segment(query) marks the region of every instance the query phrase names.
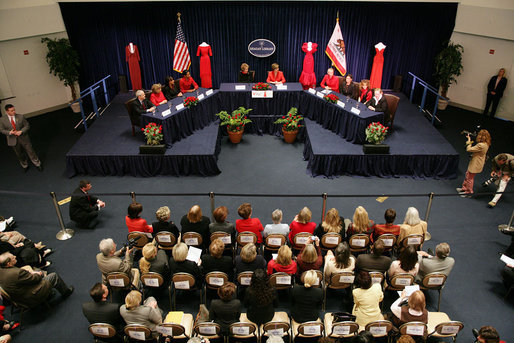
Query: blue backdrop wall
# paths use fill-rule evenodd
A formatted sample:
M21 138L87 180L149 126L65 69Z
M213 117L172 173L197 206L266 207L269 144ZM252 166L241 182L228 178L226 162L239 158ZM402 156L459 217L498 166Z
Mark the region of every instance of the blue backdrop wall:
M163 83L166 75L179 76L172 68L174 42L177 23L177 12L181 12L183 28L192 57L191 74L199 82L199 59L196 55L198 45L205 41L211 45L213 52L211 60L214 88L218 87L221 82L235 82L241 62L246 62L256 71L256 81L264 80L272 62L278 62L287 80L297 82L301 73L304 54L301 50L302 43L310 41L318 43L318 50L314 55L318 85L331 63L324 51L335 25L337 10L340 15L340 23L346 46L348 72L354 75L355 80L369 77L375 53L374 45L379 42L386 44L382 88L392 88L394 75L403 75L405 79L409 70L430 82L433 71L433 59L450 37L454 27L457 8L457 3L374 3L352 2L158 2L132 3L59 3L71 44L79 51L81 59L81 72L80 83L84 88L110 73L116 82L119 75L129 75L128 66L125 60L125 46L131 41L139 47L141 72L144 87L149 88L156 82ZM247 45L256 38L267 38L275 43L277 50L271 57L258 58L248 54Z

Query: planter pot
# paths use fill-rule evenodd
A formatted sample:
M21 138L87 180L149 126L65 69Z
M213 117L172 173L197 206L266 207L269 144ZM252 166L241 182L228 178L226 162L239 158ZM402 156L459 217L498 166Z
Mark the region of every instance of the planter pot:
M144 144L146 145L141 145L139 148L139 153L142 154L164 154L166 150L166 146L164 144L154 145L148 145Z
M231 132L233 131L228 131L229 140L233 143L235 144L240 143L244 130L239 130L241 131Z
M444 110L446 109L448 105L448 101L443 99L439 99L438 105L438 109L440 110Z
M292 131L285 131L283 128L282 132L283 132L284 141L287 143L294 143L294 142L296 139L297 133L298 135L298 130Z
M80 104L77 102L70 105L70 106L73 112L75 113L79 113L81 112L80 108Z
M389 154L389 149L390 147L386 144L364 144L363 146L363 150L364 154Z

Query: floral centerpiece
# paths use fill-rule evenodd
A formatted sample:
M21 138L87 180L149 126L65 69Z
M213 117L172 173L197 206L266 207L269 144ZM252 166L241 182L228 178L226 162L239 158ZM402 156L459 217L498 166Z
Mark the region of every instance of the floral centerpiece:
M383 142L385 140L389 127L385 127L385 126L378 122L372 122L366 129L365 131L366 135L366 141L373 144L379 144Z
M258 82L252 86L252 90L258 90L262 91L267 90L271 90L271 88L270 84L262 82Z
M239 107L230 114L226 111L222 111L216 114L221 120L220 126L226 126L229 135L229 139L234 143L238 143L241 139L244 129L245 125L252 122L251 120L247 118L247 114L253 109L246 109L243 107Z
M152 122L152 123L147 124L144 128L141 129L143 132L145 136L146 141L148 145L159 145L160 143L163 139L162 129L162 125L157 126L157 124Z
M337 102L339 99L336 95L332 94L328 94L323 97L324 100L330 103L337 103Z
M188 108L192 106L196 106L197 105L199 101L197 97L191 96L192 97L187 97L184 101L184 106L188 107Z

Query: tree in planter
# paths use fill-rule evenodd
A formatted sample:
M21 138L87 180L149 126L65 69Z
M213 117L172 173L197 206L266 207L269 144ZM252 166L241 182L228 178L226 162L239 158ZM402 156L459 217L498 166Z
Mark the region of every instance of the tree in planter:
M455 44L451 42L448 42L446 47L435 57L435 71L434 75L437 85L441 87L441 94L443 97L447 97L448 88L453 83L457 83L456 77L460 75L463 69L462 60L462 54L464 51L463 47L459 44Z
M42 43L46 44L48 51L46 56L46 60L50 68L50 72L64 82L64 85L70 87L73 101L79 97L74 86L79 77L79 67L80 65L78 53L73 48L67 38L53 39L47 37L41 38Z

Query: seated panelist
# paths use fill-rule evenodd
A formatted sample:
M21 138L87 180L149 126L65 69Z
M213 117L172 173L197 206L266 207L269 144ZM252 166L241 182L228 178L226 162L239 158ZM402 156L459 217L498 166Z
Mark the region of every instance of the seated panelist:
M370 81L367 79L362 79L359 85L359 94L358 101L364 103L372 99L372 91L370 88Z
M187 70L183 72L183 76L180 81L180 91L183 93L196 91L199 87L198 85L191 76L189 71Z
M339 78L336 76L334 76L334 70L333 68L329 68L320 85L322 87L325 89L335 91L335 92L339 92Z
M150 101L156 106L167 103L167 101L162 91L162 86L159 84L153 84L151 88L152 92L151 96L150 97Z
M386 112L388 108L387 102L385 98L381 89L377 87L374 91L374 95L372 99L366 102L365 104L370 110L378 112Z
M168 101L176 97L182 96L182 93L181 93L177 83L175 81L172 76L167 76L165 79L165 85L161 92L163 92L165 97Z
M249 72L249 65L245 63L244 62L241 66L241 70L239 73L238 78L238 82L243 83L250 83L254 82L254 76L253 74Z
M132 102L132 106L133 112L137 113L139 115L146 113L155 111L155 106L147 99L145 94L143 90L138 90L137 89L136 94L137 99Z
M283 72L279 71L279 66L277 63L273 63L271 67L272 69L273 70L268 73L268 76L266 81L267 83L276 84L281 84L286 82L286 81L284 77Z
M345 81L341 87L341 88L339 92L342 94L355 100L357 100L358 94L358 90L356 86L353 82L353 78L352 74L347 74L345 78Z

